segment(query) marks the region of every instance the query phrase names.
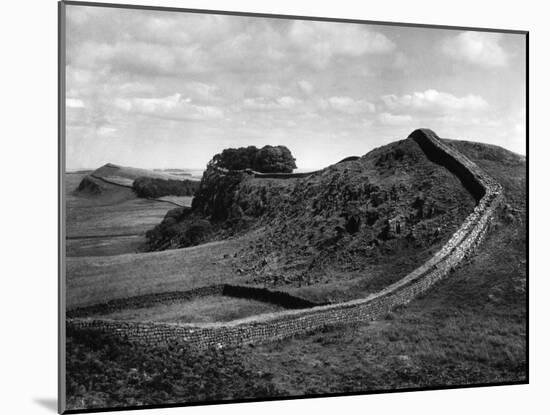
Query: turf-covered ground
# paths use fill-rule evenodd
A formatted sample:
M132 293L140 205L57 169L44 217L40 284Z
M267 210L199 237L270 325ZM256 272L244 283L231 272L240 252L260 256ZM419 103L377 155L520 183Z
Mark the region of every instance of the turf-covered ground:
M175 208L177 204L190 206L192 197L187 196L183 197L167 196L158 201L138 198L131 189L99 181L96 181L101 188L101 194L91 194L76 191L81 181L87 174L83 173L69 173L65 175L67 257L106 256L140 252L144 247L146 231L161 221L168 210Z
M504 185L506 202L496 224L473 257L435 287L406 306L395 310L380 321L331 329L267 344L195 353L181 345L161 348L149 348L112 341L84 333L68 333L67 356L67 392L70 409L114 406L177 403L216 400L349 392L360 392L417 387L454 386L526 381L526 290L527 280L525 159L501 149L467 142L451 142ZM211 272L216 273L220 265L211 265ZM223 251L218 251L219 258L225 258ZM150 254L167 255L169 251ZM195 264L199 267L200 255ZM81 286L81 294L87 291Z

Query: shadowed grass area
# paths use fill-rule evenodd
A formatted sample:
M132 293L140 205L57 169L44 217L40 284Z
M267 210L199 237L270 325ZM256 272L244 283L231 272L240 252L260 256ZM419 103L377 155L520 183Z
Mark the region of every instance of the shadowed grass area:
M119 236L108 236L74 237L66 240L66 257L104 256L108 256L124 254L130 252L138 252L142 249L144 242L144 237L142 234Z

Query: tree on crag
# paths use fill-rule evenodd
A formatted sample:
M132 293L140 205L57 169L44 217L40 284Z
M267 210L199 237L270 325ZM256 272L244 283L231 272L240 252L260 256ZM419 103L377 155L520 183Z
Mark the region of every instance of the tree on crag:
M208 167L217 167L232 170L242 170L253 167L255 155L258 151L257 147L253 146L247 146L249 147L233 148L224 149L221 153L215 154L208 164Z
M258 150L254 159L253 170L264 173L291 173L296 168L295 159L288 148L284 146L270 146L268 145Z
M250 169L264 173L290 173L296 168L295 159L288 148L284 146L272 146L268 145L259 149L254 146L224 149L221 153L216 154L208 164L209 167L217 167L232 170L239 170Z

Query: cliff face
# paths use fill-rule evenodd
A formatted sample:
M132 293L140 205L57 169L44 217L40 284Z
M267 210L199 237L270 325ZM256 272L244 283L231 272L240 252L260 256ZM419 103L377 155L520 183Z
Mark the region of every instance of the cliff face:
M251 282L272 285L306 286L346 279L352 280L360 273L368 272L372 278L363 279L361 291L376 291L411 270L450 237L475 205L475 199L462 185L459 179L446 168L429 160L418 144L412 140L403 140L375 150L358 159L334 165L309 177L291 182L252 180L242 183L234 200L245 218L251 213L261 215L257 225L262 226L263 236L240 253L242 269L250 274Z
M244 172L240 171L231 172L231 171L224 172L214 168L210 167L204 172L199 188L195 194L192 206L192 211L196 214L218 223L226 221L231 221L236 218L233 210L237 207L236 200L238 196L240 187L248 180L252 180L252 176Z
M91 177L89 176L85 176L81 181L77 189L76 190L80 192L89 194L93 195L100 194L102 191L101 187L98 182Z

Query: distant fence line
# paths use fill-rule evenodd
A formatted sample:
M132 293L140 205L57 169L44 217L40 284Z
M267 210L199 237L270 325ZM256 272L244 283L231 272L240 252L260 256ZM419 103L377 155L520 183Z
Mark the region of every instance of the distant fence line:
M114 181L109 180L97 175L91 174L90 173L90 177L97 179L106 183L109 184L113 185L130 189L132 189L132 187L131 185L127 185Z
M466 257L471 254L483 238L491 224L503 199L502 187L463 154L441 141L433 131L419 128L408 137L415 141L431 160L446 167L459 178L466 188L478 201L476 207L447 242L433 257L403 278L380 291L364 298L336 304L322 305L306 308L259 315L223 323L189 324L118 321L102 319L68 318L67 328L96 330L113 336L148 345L158 345L173 342L182 343L198 348L236 346L248 343L256 343L280 339L326 327L368 321L381 317L397 306L408 303L450 273Z

